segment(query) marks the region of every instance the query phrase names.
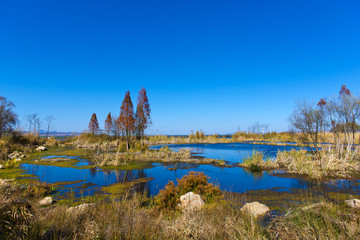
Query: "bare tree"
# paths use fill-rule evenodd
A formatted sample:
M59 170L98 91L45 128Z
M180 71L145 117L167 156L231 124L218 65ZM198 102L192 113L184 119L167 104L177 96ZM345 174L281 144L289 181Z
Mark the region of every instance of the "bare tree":
M326 122L324 111L322 111L317 107L314 106L314 104L309 104L305 101L299 101L293 113L290 117L290 127L294 130L300 132L302 135L302 140L310 146L313 151L318 152L319 134L321 130L321 126L325 124Z
M47 116L46 116L44 120L46 121L47 128L47 132L46 137L50 136L49 135L49 134L51 127L52 122L55 120L54 116L50 115L49 115Z
M42 123L40 117L36 114L35 118L34 119L34 124L35 126L34 133L38 133L40 132L40 128Z
M0 137L4 135L5 133L13 131L13 126L16 124L17 120L17 116L14 112L13 109L15 106L11 101L7 101L4 97L0 96Z
M29 134L32 131L34 134L38 132L40 130L41 122L39 115L36 113L31 114L27 115L26 120L28 121L29 125Z
M33 128L32 127L34 119L34 118L33 114L28 114L26 117L26 121L28 122L29 126L29 132L28 130L29 134L31 132Z
M340 135L343 135L344 143L349 147L355 144L355 134L359 129L360 107L360 102L359 98L353 97L349 89L344 85L343 85L338 96L328 101L326 105L326 110L329 120L331 123L335 141L339 145L342 140Z

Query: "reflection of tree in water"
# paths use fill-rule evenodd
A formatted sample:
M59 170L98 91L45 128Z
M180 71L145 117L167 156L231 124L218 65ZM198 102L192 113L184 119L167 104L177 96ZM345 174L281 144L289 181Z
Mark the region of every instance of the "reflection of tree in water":
M144 182L140 181L139 183L134 186L134 188L135 192L140 193L145 193L147 197L150 197L150 192L147 190L150 189L150 182ZM137 173L138 179L146 178L147 177L145 173L144 169L139 169L141 170L137 170Z
M204 154L204 148L201 148L197 147L195 148L191 148L192 152L198 154Z
M175 171L179 169L191 169L198 168L199 166L198 164L194 163L174 162L176 163L163 163L162 165L166 168L171 171Z
M115 172L116 182L118 183L135 182L135 180L139 179L143 179L147 177L145 172L143 168L138 170L116 170ZM149 191L147 191L149 182L142 181L138 181L130 190L130 192L135 193L135 192L140 193L146 193L148 197L149 195Z
M133 173L134 170L115 170L116 180L117 183L132 182L134 181L135 177Z
M259 182L264 176L264 171L253 171L247 168L244 168L244 171L249 174L253 177L254 182Z
M88 169L90 170L90 174L93 178L94 176L95 178L96 172L97 171L95 167L93 168Z

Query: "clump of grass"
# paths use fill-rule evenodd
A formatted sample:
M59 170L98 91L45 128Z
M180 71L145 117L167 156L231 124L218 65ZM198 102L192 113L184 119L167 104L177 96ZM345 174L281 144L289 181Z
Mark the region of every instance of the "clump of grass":
M242 163L239 163L239 166L247 168L254 172L259 171L271 169L273 169L277 167L277 164L270 158L265 158L264 153L259 151L253 151L253 154L250 156L244 159Z
M17 159L7 159L9 160L1 161L0 160L0 164L2 164L6 169L17 168L19 167L20 162L18 161L15 160Z
M94 163L102 167L105 166L122 166L126 165L131 161L144 161L177 162L175 161L184 162L189 162L193 161L190 150L186 149L182 149L176 152L171 150L168 146L164 146L158 150L151 150L142 148L142 150L135 150L135 149L124 152L121 151L120 146L118 151L115 152L108 149L103 149L97 153L94 157Z

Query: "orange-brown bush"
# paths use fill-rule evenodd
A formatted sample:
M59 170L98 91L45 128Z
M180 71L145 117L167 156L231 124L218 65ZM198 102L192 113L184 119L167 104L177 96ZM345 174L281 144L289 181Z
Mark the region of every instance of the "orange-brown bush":
M173 181L169 181L167 185L166 184L165 189L160 190L158 195L156 196L155 201L157 205L161 208L166 209L174 209L176 206L178 199L178 192L176 187Z
M180 196L190 191L201 195L206 202L210 202L221 198L222 193L219 187L215 186L211 183L208 183L208 177L204 173L200 172L195 172L193 171L186 175L181 179L177 179L178 185L176 187L173 181L169 181L164 190L160 190L159 194L155 198L155 202L160 208L173 209L175 208Z
M186 194L186 193L191 191L195 193L199 194L207 201L209 201L213 200L218 197L221 196L221 191L218 187L213 185L212 183L208 183L208 178L204 173L200 172L195 172L193 171L186 175L181 179L177 179L178 183L178 191L179 195L181 195Z

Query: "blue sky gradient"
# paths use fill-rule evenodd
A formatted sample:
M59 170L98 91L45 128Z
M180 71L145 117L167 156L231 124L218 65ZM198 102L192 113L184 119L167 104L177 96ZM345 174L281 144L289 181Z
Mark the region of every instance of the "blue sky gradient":
M256 121L269 124L271 130L288 130L288 116L293 111L295 100L305 98L311 101L317 101L322 97L336 95L343 83L356 95L360 94L360 1L308 0L296 1L213 1L209 0L199 1L87 1L26 1L10 0L0 2L0 94L13 102L23 126L26 114L38 113L42 116L55 115L55 129L59 131L81 131L86 129L92 113L96 113L101 127L109 111L118 115L125 92L129 90L134 102L141 87L147 88L154 122L148 134L187 134L192 130L202 129L207 133L232 133L240 127L243 131Z

